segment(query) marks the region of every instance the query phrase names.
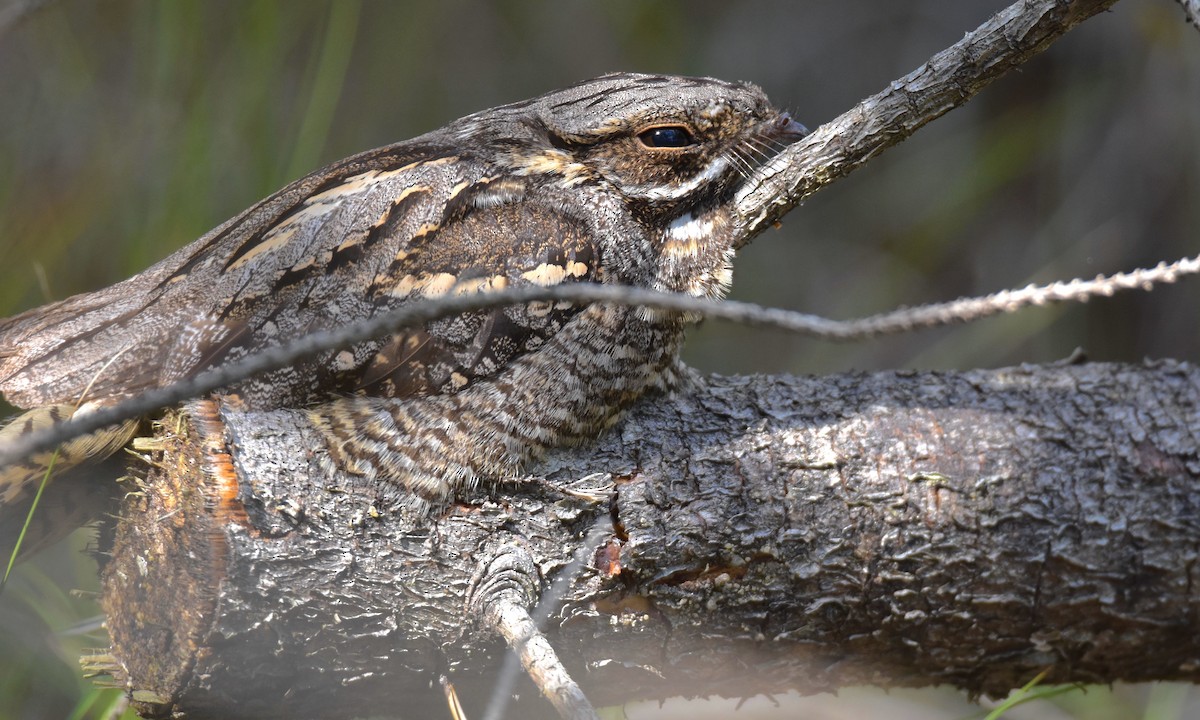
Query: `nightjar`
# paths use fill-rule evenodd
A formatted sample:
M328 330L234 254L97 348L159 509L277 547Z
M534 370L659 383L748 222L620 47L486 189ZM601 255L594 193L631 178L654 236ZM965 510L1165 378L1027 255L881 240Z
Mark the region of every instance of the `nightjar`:
M732 256L741 243L731 197L752 171L806 131L752 85L710 79L622 73L604 76L538 97L473 114L423 136L350 157L301 178L152 267L110 288L69 298L0 322L0 390L11 403L31 410L0 432L0 440L198 373L314 331L333 328L424 298L532 284L599 283L630 285L715 299L729 288ZM441 503L481 479L504 478L545 448L594 436L647 391L672 385L687 315L606 304L543 302L467 313L314 357L225 389L250 408L305 407L333 463L344 471L399 484L422 506ZM59 453L59 468L103 457L125 445L137 428L133 422L68 443ZM0 503L26 495L49 458L44 455L0 471Z

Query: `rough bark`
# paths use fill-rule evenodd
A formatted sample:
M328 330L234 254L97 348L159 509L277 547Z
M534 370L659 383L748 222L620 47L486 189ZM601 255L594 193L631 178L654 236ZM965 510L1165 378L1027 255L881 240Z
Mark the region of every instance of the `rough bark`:
M787 689L813 692L862 683L886 686L954 685L974 693L1004 693L1049 668L1045 683L1200 679L1200 591L1193 582L1200 523L1200 368L1161 361L1140 366L1094 364L948 373L877 373L815 378L771 377L709 378L676 395L643 401L623 424L586 447L552 453L520 481L478 490L429 522L408 517L396 490L325 472L318 443L297 412L245 413L207 400L163 427L163 449L140 492L129 494L103 587L114 647L103 665L151 714L185 710L188 717L439 717L445 712L437 676L448 674L473 716L488 693L504 644L475 625L473 597L484 569L505 553L527 554L538 577L514 578L544 590L560 574L594 523L604 524L603 538L547 623L547 636L574 677L597 705L676 695L744 696ZM611 500L591 501L562 491L597 487L612 493ZM546 701L532 696L520 716L552 714Z

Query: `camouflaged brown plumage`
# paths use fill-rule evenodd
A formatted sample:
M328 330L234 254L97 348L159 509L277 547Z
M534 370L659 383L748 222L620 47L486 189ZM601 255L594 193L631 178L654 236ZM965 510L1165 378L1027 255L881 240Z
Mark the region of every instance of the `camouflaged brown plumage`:
M350 157L300 179L142 273L104 290L75 296L0 322L0 390L11 403L33 410L2 431L9 436L179 380L309 332L340 326L422 298L516 286L586 282L630 285L716 298L727 290L737 238L730 197L753 169L805 132L752 85L699 78L614 73L539 97L470 115L424 136ZM546 447L594 436L646 391L670 386L687 317L676 313L607 305L534 304L463 314L257 376L228 389L250 408L308 407L333 463L348 472L379 478L406 487L418 505L443 502L466 484L507 475ZM131 423L62 449L60 468L110 454L127 442L136 426ZM7 504L26 494L48 459L43 456L0 471L0 500Z

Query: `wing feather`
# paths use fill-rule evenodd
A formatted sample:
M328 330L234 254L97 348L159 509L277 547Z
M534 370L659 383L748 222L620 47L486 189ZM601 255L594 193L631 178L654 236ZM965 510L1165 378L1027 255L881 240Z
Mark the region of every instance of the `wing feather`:
M90 383L90 402L105 402L178 380L313 331L339 327L406 303L447 292L480 292L513 285L598 281L598 252L586 224L528 193L523 181L489 176L483 163L465 162L428 136L356 156L299 180L142 273L106 289L76 296L0 322L0 391L19 407L76 401ZM569 306L535 304L462 315L303 361L300 365L245 382L236 389L251 406L300 405L339 390L393 396L453 392L497 372L556 333L579 310Z
M378 285L374 293L381 308L445 293L470 293L523 285L597 281L598 250L585 223L533 198L516 203L489 204L462 213L438 231L436 240L413 248L389 269L391 285ZM428 323L416 345L411 335L391 338L372 356L355 389L369 395L397 396L457 391L478 380L495 375L521 354L534 350L568 323L582 308L570 305L536 303L472 312Z
M293 302L308 296L309 288L294 289L316 281L318 274L301 271L297 282L296 269L328 261L357 228L372 229L394 195L413 185L438 185L442 173L454 176L467 166L446 161L452 154L446 145L429 136L360 154L298 180L138 275L105 289L78 295L0 321L0 390L11 403L24 407L76 401L90 383L90 401L121 398L195 373L218 361L288 338L288 329L328 325L318 304ZM343 306L348 315L368 313L371 309L366 302ZM425 215L434 216L436 198L426 197ZM205 347L206 342L223 344L223 349ZM400 234L385 239L397 245ZM104 367L118 353L119 361Z

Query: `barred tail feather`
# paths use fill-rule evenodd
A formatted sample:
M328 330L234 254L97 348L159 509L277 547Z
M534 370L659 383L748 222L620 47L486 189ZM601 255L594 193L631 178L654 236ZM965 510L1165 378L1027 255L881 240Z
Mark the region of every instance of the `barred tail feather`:
M0 505L11 505L23 497L31 495L53 464L52 477L79 466L102 461L119 450L131 440L138 426L138 420L129 420L70 440L54 451L37 453L19 462L0 468ZM33 409L25 412L0 429L0 448L21 437L71 418L76 411L72 405L58 404Z

